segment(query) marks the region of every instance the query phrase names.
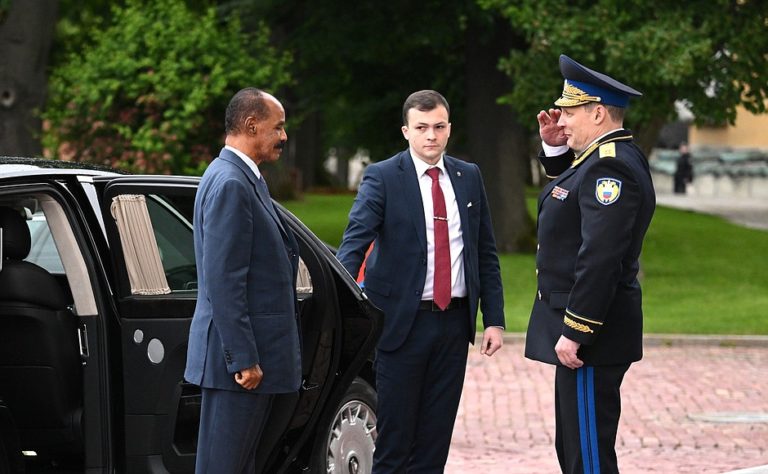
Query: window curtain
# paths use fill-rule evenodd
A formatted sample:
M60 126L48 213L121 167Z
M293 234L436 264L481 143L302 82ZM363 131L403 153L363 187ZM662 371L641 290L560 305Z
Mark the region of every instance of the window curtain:
M114 197L111 207L111 213L116 222L118 228L132 294L137 295L154 295L171 293L162 264L160 255L144 195L133 195L125 194Z
M310 274L308 269L302 258L299 261L297 276L296 289L297 293L311 294L313 292L313 288Z

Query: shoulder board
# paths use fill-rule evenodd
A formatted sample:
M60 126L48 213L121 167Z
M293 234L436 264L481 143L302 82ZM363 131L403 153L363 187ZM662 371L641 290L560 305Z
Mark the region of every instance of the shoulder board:
M616 157L615 142L604 143L604 144L600 145L599 150L599 157L601 158Z

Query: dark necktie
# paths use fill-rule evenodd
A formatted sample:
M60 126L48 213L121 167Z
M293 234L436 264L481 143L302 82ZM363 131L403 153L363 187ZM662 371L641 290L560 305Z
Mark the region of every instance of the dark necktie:
M444 196L439 183L440 168L430 168L426 172L432 180L432 196L434 219L434 271L433 300L442 311L449 305L451 298L451 266L447 214Z

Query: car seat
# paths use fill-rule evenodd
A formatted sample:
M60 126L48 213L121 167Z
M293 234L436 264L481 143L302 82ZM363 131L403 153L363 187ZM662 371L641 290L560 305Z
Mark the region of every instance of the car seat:
M35 451L39 455L82 452L82 370L77 331L78 320L68 307L65 293L55 278L43 268L24 260L30 251L31 237L26 221L21 213L9 207L0 207L0 226L3 230L2 235L3 262L0 272L0 396L4 401L18 429L21 449Z

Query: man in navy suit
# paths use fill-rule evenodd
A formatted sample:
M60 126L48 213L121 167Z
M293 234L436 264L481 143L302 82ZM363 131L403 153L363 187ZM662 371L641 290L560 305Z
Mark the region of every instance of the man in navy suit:
M198 300L190 331L185 379L202 387L202 404L195 473L216 473L229 474L253 472L255 452L275 393L297 392L301 381L301 360L295 302L295 285L298 263L298 245L292 233L276 212L257 165L277 161L286 141L284 108L276 98L258 89L246 88L236 93L228 106L225 119L226 145L204 173L196 197L194 213L194 240L198 279Z
M357 275L370 244L376 242L367 260L364 284L367 296L385 313L384 329L376 351L377 435L373 473L442 473L448 454L452 431L463 385L468 347L474 339L478 302L483 312L484 333L481 353L490 356L501 347L504 324L502 283L488 205L479 167L444 154L450 134L449 106L444 97L435 91L425 90L411 94L404 103L402 132L409 145L408 149L384 161L370 165L364 174L337 257L352 275Z
M559 67L565 79L562 96L554 103L561 108L540 112L537 116L544 150L539 157L552 181L541 192L538 208L538 233L539 249L537 256L538 289L527 332L525 354L528 358L556 365L555 387L556 401L556 449L562 472L570 474L606 474L619 472L614 448L621 408L620 386L630 364L642 358L642 295L637 277L642 243L655 209L655 195L647 160L623 124L624 114L631 97L641 96L640 92L605 75L587 68L562 54Z

